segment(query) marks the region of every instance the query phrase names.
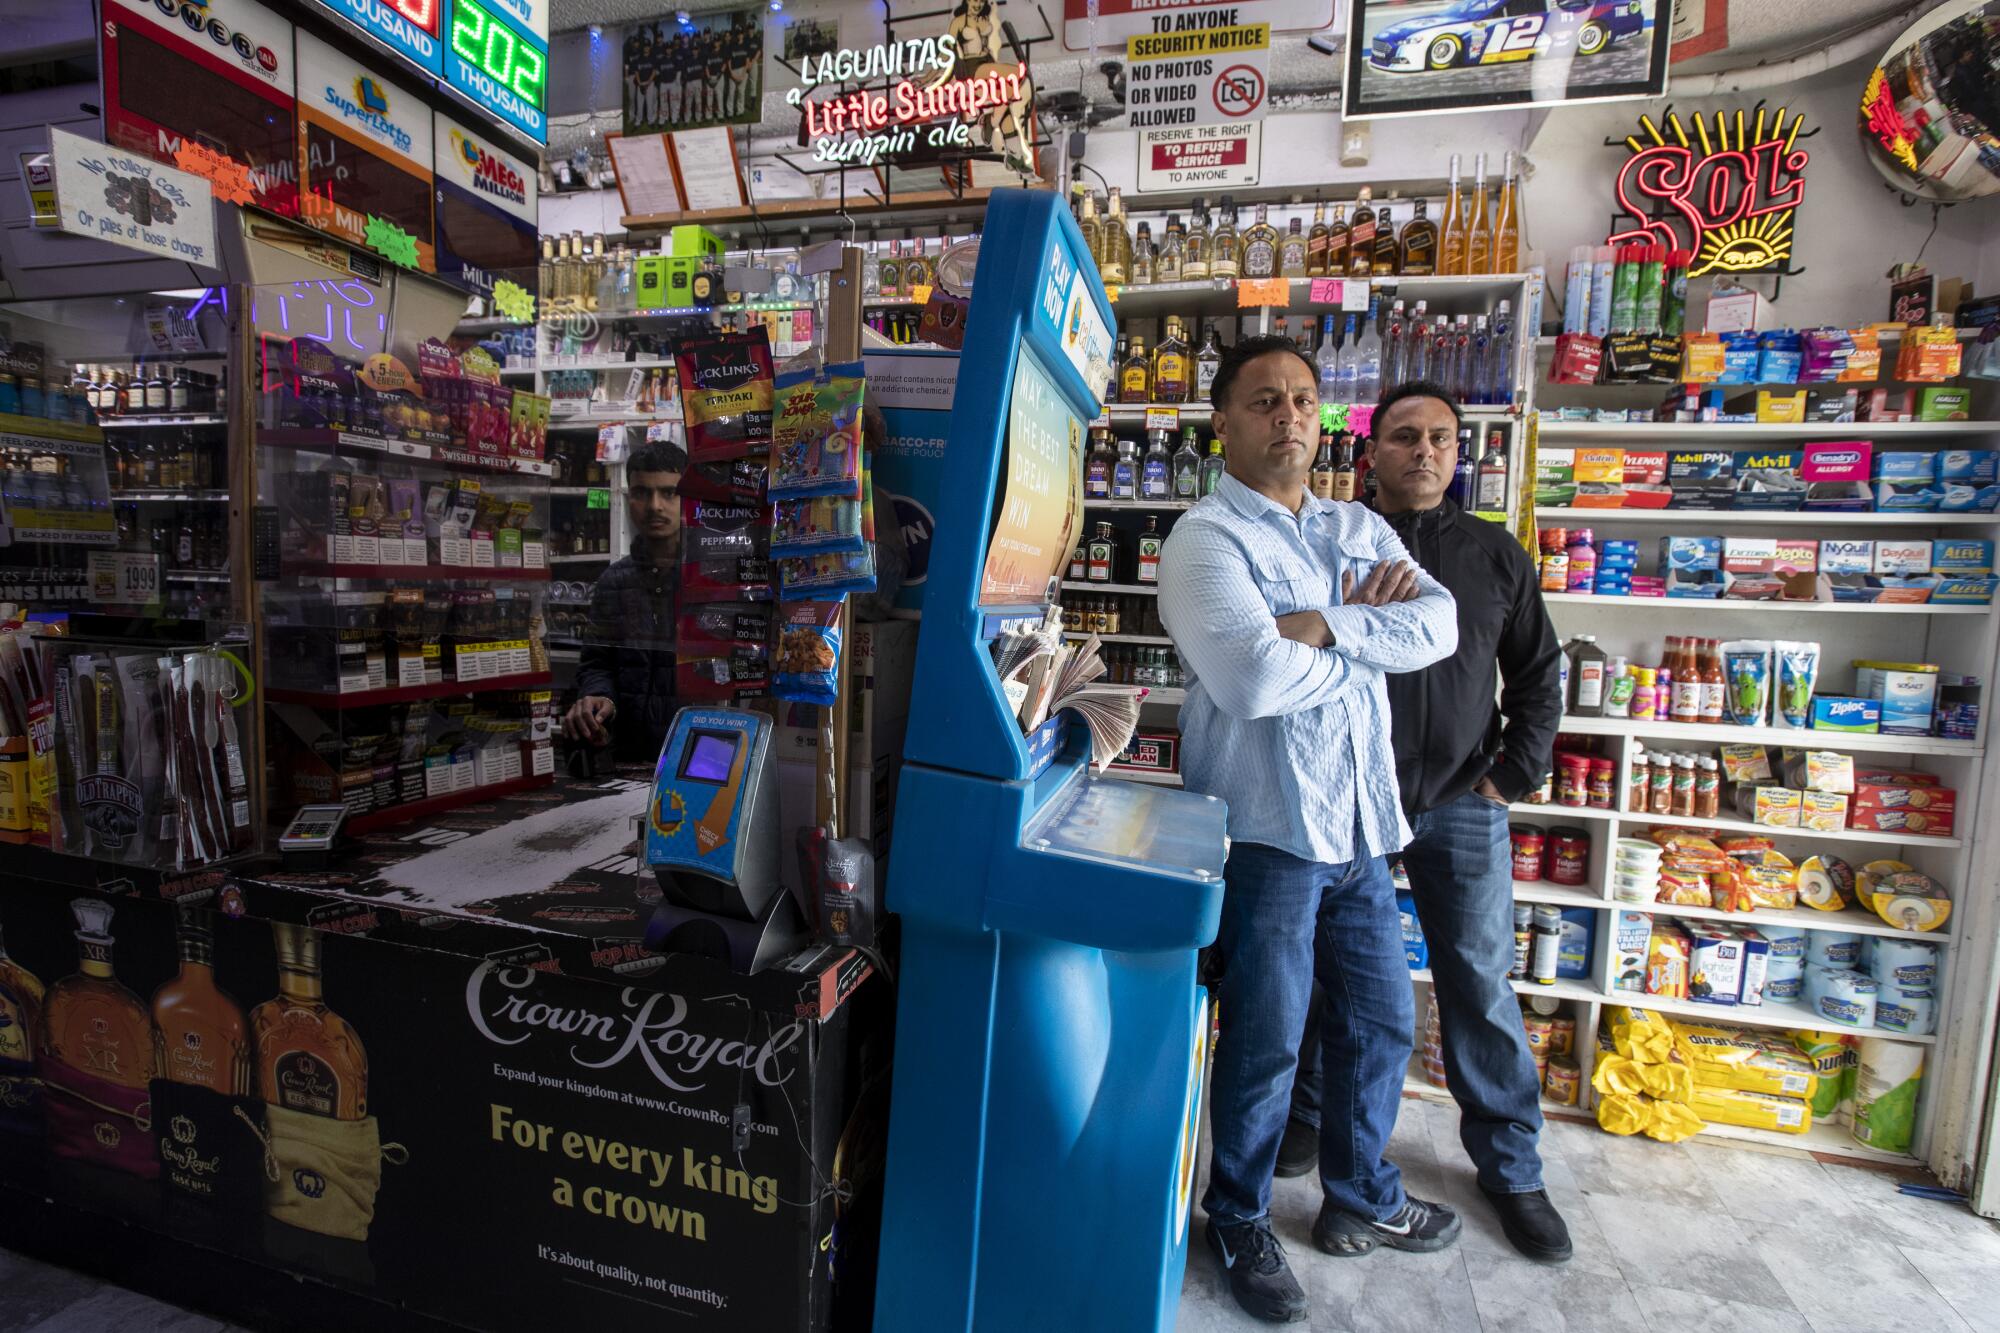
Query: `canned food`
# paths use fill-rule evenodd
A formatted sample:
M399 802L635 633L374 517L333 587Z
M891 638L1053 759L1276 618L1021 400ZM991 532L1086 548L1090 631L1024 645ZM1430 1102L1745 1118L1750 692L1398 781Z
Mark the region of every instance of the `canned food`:
M1582 829L1567 827L1549 829L1550 851L1546 859L1547 878L1549 882L1567 886L1581 886L1587 883L1590 846L1589 835Z
M1512 867L1512 877L1515 881L1530 883L1539 882L1544 878L1545 838L1542 828L1518 824L1510 828Z
M1524 1014L1523 1023L1530 1052L1538 1063L1546 1059L1551 1052L1551 1041L1556 1019L1533 1014Z
M1552 1056L1568 1056L1574 1053L1576 1033L1576 1023L1573 1017L1559 1016L1552 1019L1549 1048Z
M1581 1079L1579 1063L1571 1056L1566 1054L1555 1054L1549 1059L1543 1081L1543 1091L1550 1101L1563 1106L1575 1106L1579 1101Z

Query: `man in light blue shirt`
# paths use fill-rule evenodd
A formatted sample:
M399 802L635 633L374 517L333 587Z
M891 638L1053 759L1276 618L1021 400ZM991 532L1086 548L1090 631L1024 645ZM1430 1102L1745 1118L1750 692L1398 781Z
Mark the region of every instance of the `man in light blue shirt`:
M1217 991L1223 1029L1215 1058L1207 1237L1245 1310L1274 1323L1306 1318L1306 1299L1269 1227L1270 1186L1315 974L1330 1002L1322 1034L1324 1083L1320 1171L1325 1201L1312 1233L1319 1248L1336 1255L1364 1254L1379 1244L1410 1250L1439 1250L1455 1241L1460 1224L1450 1209L1406 1196L1396 1167L1384 1160L1412 1044L1413 1001L1392 885L1383 860L1411 837L1398 797L1384 674L1421 669L1454 653L1458 628L1451 594L1416 567L1385 521L1359 504L1314 500L1304 486L1319 433L1315 368L1288 338L1246 338L1226 355L1212 386L1213 427L1226 449L1227 471L1214 493L1181 517L1161 552L1158 606L1189 677L1181 716L1186 787L1228 800L1231 847L1218 949L1225 971Z

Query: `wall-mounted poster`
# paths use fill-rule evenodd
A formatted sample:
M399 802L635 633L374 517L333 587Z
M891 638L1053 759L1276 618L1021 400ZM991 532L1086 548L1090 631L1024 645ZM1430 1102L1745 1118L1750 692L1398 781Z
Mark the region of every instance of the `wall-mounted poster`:
M755 124L761 117L764 35L759 8L693 15L684 22L668 19L629 27L624 38L624 130L630 135L732 124Z
M1521 105L1658 97L1665 92L1669 49L1671 0L1351 0L1343 113L1353 119Z

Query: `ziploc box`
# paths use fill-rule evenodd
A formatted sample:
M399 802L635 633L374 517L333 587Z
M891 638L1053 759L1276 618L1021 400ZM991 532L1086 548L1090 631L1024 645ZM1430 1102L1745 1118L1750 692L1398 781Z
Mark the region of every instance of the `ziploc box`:
M1668 454L1667 481L1672 493L1672 506L1679 508L1716 510L1732 508L1735 500L1734 455L1726 451L1673 451Z
M1653 925L1652 917L1646 913L1619 910L1612 913L1613 951L1611 986L1613 990L1636 994L1644 994L1649 946Z
M1816 730L1865 734L1874 734L1880 730L1881 704L1877 699L1822 695L1813 697L1810 728Z
M1806 486L1804 508L1858 512L1867 509L1872 499L1869 483L1872 460L1872 445L1864 441L1834 441L1805 444L1799 473Z
M1691 944L1688 999L1695 1002L1735 1006L1739 1001L1743 982L1744 956L1743 941L1726 929L1701 922L1690 922L1683 926Z
M1736 482L1735 509L1795 510L1801 507L1805 498L1807 485L1801 471L1802 455L1791 451L1741 451L1734 454L1733 464Z
M1884 733L1911 735L1930 734L1939 671L1936 665L1871 661L1855 661L1855 693L1882 701L1882 715L1879 730Z

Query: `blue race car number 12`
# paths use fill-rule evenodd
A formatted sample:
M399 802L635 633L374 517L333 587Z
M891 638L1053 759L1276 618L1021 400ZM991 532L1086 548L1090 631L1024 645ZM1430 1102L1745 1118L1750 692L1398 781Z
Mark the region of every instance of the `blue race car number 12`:
M1492 30L1485 57L1490 58L1500 54L1530 53L1535 49L1546 20L1544 15L1532 14L1513 18L1498 25Z

